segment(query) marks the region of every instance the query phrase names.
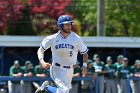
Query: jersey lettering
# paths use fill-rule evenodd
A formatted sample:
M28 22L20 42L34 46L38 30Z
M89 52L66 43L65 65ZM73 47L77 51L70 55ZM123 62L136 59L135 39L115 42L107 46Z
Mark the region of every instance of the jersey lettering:
M70 55L72 58L73 52L73 51L70 51Z
M66 48L70 49L74 49L74 46L69 44L59 44L54 47L57 49Z

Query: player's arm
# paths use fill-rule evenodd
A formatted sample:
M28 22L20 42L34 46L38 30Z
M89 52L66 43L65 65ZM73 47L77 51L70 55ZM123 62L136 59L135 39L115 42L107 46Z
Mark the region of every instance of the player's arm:
M44 59L44 50L40 47L37 52L38 58L40 62L40 63L44 69L48 69L51 65L51 64L45 62Z
M88 53L84 53L83 56L83 66L87 67L88 57Z
M84 53L83 56L83 63L82 72L83 76L85 76L87 72L86 71L88 59L88 53Z

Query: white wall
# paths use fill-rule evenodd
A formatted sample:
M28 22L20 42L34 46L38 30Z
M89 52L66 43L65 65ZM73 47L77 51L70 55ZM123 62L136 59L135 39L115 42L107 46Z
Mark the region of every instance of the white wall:
M134 48L140 48L140 38L136 37L82 37L83 40L88 47L119 47ZM45 37L46 36L0 36L0 46L11 47L39 47L40 43Z

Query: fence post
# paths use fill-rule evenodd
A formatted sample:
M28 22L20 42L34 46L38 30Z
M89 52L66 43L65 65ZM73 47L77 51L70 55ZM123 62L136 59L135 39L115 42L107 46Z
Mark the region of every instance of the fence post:
M0 74L1 74L5 73L3 72L4 68L3 69L4 65L4 47L1 47L0 50L0 64L1 68L0 66L1 70L0 68Z
M95 93L98 93L98 78L96 78L95 81Z
M123 48L122 53L123 51L123 56L127 57L126 56L126 48Z
M128 93L131 93L130 88L130 77L128 77L127 81L127 85Z

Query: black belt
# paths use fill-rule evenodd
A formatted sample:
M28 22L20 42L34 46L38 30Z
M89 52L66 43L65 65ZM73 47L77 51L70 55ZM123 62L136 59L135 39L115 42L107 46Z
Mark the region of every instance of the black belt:
M55 63L55 66L59 66L60 68L61 65L59 63ZM64 68L70 69L70 66L62 66Z

